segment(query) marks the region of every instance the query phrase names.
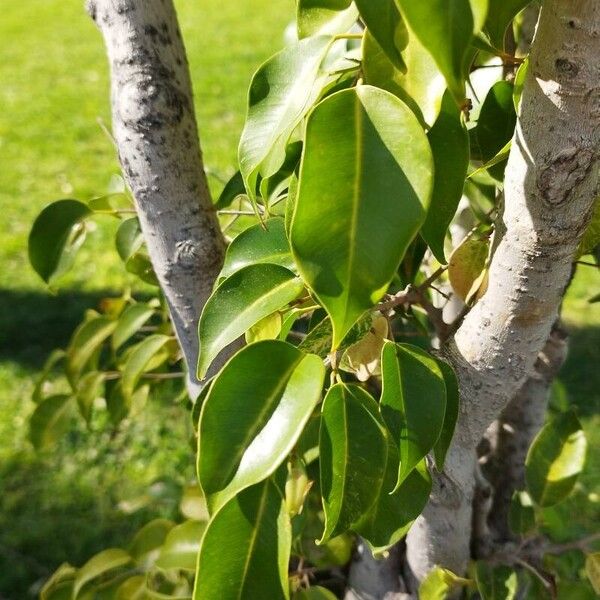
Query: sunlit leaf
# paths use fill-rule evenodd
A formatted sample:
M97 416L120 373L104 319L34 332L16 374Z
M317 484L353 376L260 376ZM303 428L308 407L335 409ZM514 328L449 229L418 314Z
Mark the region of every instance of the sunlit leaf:
M36 450L40 450L50 446L58 440L66 430L69 420L72 415L73 404L71 396L62 394L51 396L41 401L37 406L29 421L29 437Z
M198 552L206 527L206 522L193 520L189 520L170 529L166 535L165 539L156 562L157 567L164 570L173 569L181 569L193 572L196 568Z
M127 307L118 318L117 325L112 335L112 346L115 351L117 350L134 335L138 332L141 328L155 313L155 309L149 305L144 303L136 303Z
M505 34L508 27L516 15L529 4L532 0L489 0L489 8L487 18L485 25L485 31L489 37L491 42L498 50L505 50Z
M176 524L168 519L157 518L149 522L136 533L128 549L130 554L138 564L147 565L155 561L159 554L168 534Z
M328 34L330 35L343 33L349 30L358 19L358 10L351 0L297 0L297 15L298 35L300 39L311 36Z
M124 567L132 562L132 557L124 550L116 548L112 548L102 551L94 556L77 571L73 588L73 600L77 600L86 584L90 583L95 579L121 567Z
M459 577L447 569L437 566L432 569L421 583L419 587L419 600L447 600L449 594L461 586L469 584L470 580Z
M453 290L464 302L472 295L474 286L479 279L486 265L489 252L489 241L471 237L464 240L452 253L449 260L448 271L448 276Z

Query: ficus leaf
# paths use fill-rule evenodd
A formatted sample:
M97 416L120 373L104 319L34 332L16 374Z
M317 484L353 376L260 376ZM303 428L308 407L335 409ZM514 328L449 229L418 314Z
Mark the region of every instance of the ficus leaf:
M144 565L155 561L163 545L168 534L176 524L172 520L157 518L144 525L135 535L128 549L129 553L138 564Z
M204 535L199 556L193 600L254 600L261 598L272 600L285 600L289 599L288 582L288 565L291 543L291 527L283 498L274 484L269 480L243 491L234 497L213 517ZM223 540L227 540L227 548L224 552Z
M370 86L362 86L329 96L315 108L308 119L298 194L290 234L292 251L300 273L331 317L333 325L333 349L338 348L346 334L362 314L381 298L393 277L406 249L424 221L431 194L433 170L431 152L424 132L411 110L392 94Z
M238 492L270 476L285 459L295 444L321 396L321 389L325 371L322 361L316 355L307 355L286 342L270 340L255 343L240 350L225 366L214 381L202 408L199 425L198 448L198 478L213 513Z
M572 490L580 473L584 468L587 443L585 435L580 423L574 412L570 411L559 415L545 425L535 438L529 450L526 461L526 469L525 473L528 490L534 502L539 506L546 507L554 505L566 498Z
M134 217L123 221L118 228L115 240L117 250L120 257L125 264L126 270L140 278L143 282L157 286L158 282L149 258L145 250L143 250L144 238L138 218Z
M473 289L486 265L489 252L489 241L471 237L464 240L452 253L449 260L448 271L448 275L453 291L465 302L475 290Z
M73 588L73 600L77 600L86 585L95 579L111 571L127 565L132 562L132 557L124 550L117 548L113 548L102 551L94 556L77 571Z
M320 452L321 486L325 516L325 527L320 543L348 530L355 528L374 505L382 489L387 457L387 442L384 428L377 410L376 402L366 391L356 385L336 384L328 391L323 403L319 444Z
M525 536L535 530L536 526L535 517L535 512L531 498L527 492L523 491L515 491L512 496L508 518L510 528L514 533Z
M298 35L300 39L318 35L333 35L343 33L349 30L358 18L358 11L352 0L297 0L297 19Z
M381 351L389 330L387 319L381 315L373 319L372 325L369 331L357 342L346 349L340 361L339 368L342 370L353 373L359 381L367 381L371 376L380 374L380 367Z
M263 263L277 264L293 271L295 267L286 234L283 218L273 218L268 220L264 224L258 224L247 229L238 235L227 248L224 264L219 277L227 278L237 271L249 265Z
M427 217L422 229L421 233L438 261L445 264L444 242L448 228L455 214L462 195L469 162L469 137L465 126L462 120L460 111L448 92L444 97L439 115L428 135L433 154L435 171L433 194Z
M249 107L245 126L241 137L238 156L241 171L249 198L254 201L256 197L256 187L259 173L264 179L276 173L285 160L285 150L291 134L317 97L320 88L317 80L327 78L319 69L332 40L329 36L317 36L308 38L286 48L265 62L254 75L249 90Z
M460 586L468 585L470 580L459 577L447 569L437 566L430 571L421 583L419 587L419 600L446 600L450 593Z
M199 324L200 352L198 367L198 378L204 378L210 365L222 349L242 335L251 327L274 312L284 307L298 297L304 288L301 279L282 266L273 264L260 263L247 266L237 271L220 284L207 301L203 309Z
M494 566L484 561L477 561L475 567L475 573L478 590L483 600L512 600L516 597L518 581L516 572L509 567L503 566Z
M400 486L409 474L434 446L440 437L443 428L446 403L446 391L443 375L436 360L427 353L416 346L386 342L382 352L382 392L380 406L382 415L394 441L398 444L401 459L396 488Z
M310 585L312 586L306 589L301 589L296 592L293 597L293 600L336 600L337 597L329 590L320 586L314 586Z
M86 204L75 200L68 199L55 202L43 209L36 219L29 234L28 248L30 263L39 276L48 284L65 272L72 266L76 253L85 239L85 228L82 224L84 220L94 213Z
M41 450L53 444L64 432L67 428L72 411L73 406L72 401L72 396L62 394L48 397L40 402L36 407L29 421L29 438L36 450Z
M238 171L227 181L214 207L218 210L222 210L228 208L239 196L246 195L246 191L243 178L241 172Z
M152 317L155 312L154 308L148 304L144 303L136 303L127 307L118 318L117 325L112 335L112 346L115 351L117 350L134 335L138 332L147 321Z
M77 571L74 567L67 563L63 563L51 576L44 584L40 592L40 600L72 600L74 579Z
M157 567L164 570L173 569L181 569L193 572L196 568L198 553L203 535L206 528L206 522L194 520L188 520L170 529L167 533L156 562Z
M437 364L442 374L444 381L446 393L446 400L443 427L439 438L433 448L436 466L439 471L443 471L446 456L452 440L459 414L459 402L460 400L458 383L456 375L452 367L444 361L438 359Z
M489 7L484 29L494 47L502 51L505 49L505 35L509 25L517 14L529 4L532 0L489 0Z

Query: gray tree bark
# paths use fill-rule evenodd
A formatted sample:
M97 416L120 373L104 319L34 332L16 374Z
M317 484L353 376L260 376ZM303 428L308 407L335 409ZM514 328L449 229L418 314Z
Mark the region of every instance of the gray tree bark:
M168 303L172 320L189 372L188 388L193 399L199 393L200 385L195 375L198 355L197 323L202 308L211 291L223 261L225 244L212 203L202 162L187 59L173 3L168 0L88 0L86 8L103 35L110 63L113 130L123 171L135 198L138 215L154 268Z
M461 573L468 563L476 460L475 449L484 432L522 385L549 336L570 277L571 267L580 238L588 223L598 189L598 174L600 131L600 4L595 0L547 0L544 4L530 58L530 65L521 103L520 113L505 177L505 205L497 231L503 232L490 266L488 291L469 314L446 350L459 378L461 391L461 410L455 437L448 456L445 473L436 475L432 499L407 536L407 559L412 572L419 581L437 564Z

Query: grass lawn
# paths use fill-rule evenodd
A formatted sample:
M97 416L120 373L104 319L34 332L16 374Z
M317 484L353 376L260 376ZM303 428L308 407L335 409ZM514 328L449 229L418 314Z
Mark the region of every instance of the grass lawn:
M125 543L137 526L153 515L175 515L172 491L192 476L192 455L187 442L190 431L179 407L158 399L138 421L112 441L104 432L78 428L68 434L56 450L42 456L35 455L26 439L26 420L33 407L29 399L35 374L52 348L63 345L86 308L95 306L102 296L122 288L128 281L112 248L113 224L108 220L97 228L57 297L50 295L30 268L26 256L26 238L33 219L45 204L61 197L87 198L104 193L119 170L113 147L97 122L109 123L107 70L101 37L83 11L83 0L9 0L3 3L0 29L0 207L3 223L0 239L0 600L18 600L34 597L38 585L59 563L68 560L77 565L101 548ZM233 172L237 142L244 118L246 90L253 70L282 44L282 32L293 16L295 0L200 0L178 0L177 4L190 60L205 159L210 172L225 178ZM572 331L572 352L562 377L572 401L579 406L590 438L597 449L600 438L600 316L600 304L590 306L586 300L600 289L600 278L594 269L581 267L565 306L565 317ZM600 492L600 460L592 455L581 489ZM119 502L144 495L149 488L153 499L146 508L130 515L116 508ZM600 517L599 503L594 511L570 515L573 522L583 528ZM217 177L211 180L218 192Z

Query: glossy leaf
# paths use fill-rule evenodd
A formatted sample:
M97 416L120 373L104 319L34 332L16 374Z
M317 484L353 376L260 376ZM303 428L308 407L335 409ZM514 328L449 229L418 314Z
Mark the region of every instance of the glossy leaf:
M270 340L253 344L242 349L226 365L214 381L202 408L199 425L198 478L212 512L216 511L235 494L271 475L285 459L295 444L321 396L321 389L325 372L321 359L314 355L306 355L289 343Z
M271 600L285 600L289 597L288 586L288 565L291 543L291 527L283 499L273 482L267 481L245 490L230 500L212 519L204 535L199 556L195 588L193 596L194 600L255 600L262 597ZM227 540L227 549L223 545L223 540Z
M168 531L156 562L156 566L161 569L167 570L172 569L181 569L193 572L196 568L198 553L201 543L202 538L206 528L206 522L193 520L188 520L181 524L175 526Z
M293 596L293 600L336 600L337 597L330 591L324 587L311 585L308 589L301 589L296 592Z
M130 554L137 563L145 564L151 561L153 562L160 552L160 550L168 534L174 527L176 523L167 519L158 518L151 521L141 528L135 535L128 549Z
M381 413L394 441L398 444L401 459L396 488L400 486L409 474L434 446L440 437L444 423L446 400L446 391L443 375L436 360L420 348L406 344L385 343L382 354L382 380Z
M512 600L516 597L518 581L516 572L511 568L504 566L493 566L483 561L477 561L475 567L476 583L482 600Z
M586 438L580 423L573 411L559 415L543 427L534 440L529 450L526 461L526 480L529 493L536 504L543 507L547 507L556 504L566 498L572 490L580 473L584 467L587 444Z
M398 451L394 443L389 440L385 474L380 494L374 506L354 529L366 540L374 554L380 554L386 551L404 537L417 517L421 514L430 496L432 485L432 480L424 460L410 473L398 489L393 494L389 493L395 486L397 480L399 465L399 458Z
M284 307L298 297L304 288L301 279L282 266L271 264L254 264L241 269L225 280L213 293L205 304L199 323L200 353L198 365L198 377L203 378L212 362L222 349L242 335L251 327L274 312Z
M373 37L397 69L404 72L406 68L401 52L406 47L408 40L408 33L394 0L354 0L362 19Z
M448 271L448 275L453 291L465 302L475 291L474 286L479 280L480 276L486 265L489 252L489 240L479 240L471 237L464 240L453 252L449 260Z
M285 160L285 150L291 134L317 97L319 89L317 80L324 75L319 69L330 45L330 38L326 36L318 36L306 39L286 48L264 63L255 74L252 80L249 92L249 107L246 123L241 137L238 156L241 171L249 197L254 200L256 196L256 187L259 174L264 178L274 175Z
M455 373L452 367L444 361L438 359L437 364L442 374L444 381L446 393L446 400L443 427L439 438L433 448L436 466L439 471L443 470L445 459L453 437L459 414L459 405L460 399L458 381Z
M209 517L206 501L198 485L190 485L185 488L180 503L180 511L186 519L202 521L207 521Z
M155 309L147 304L143 303L136 303L127 307L119 317L116 327L112 335L112 346L115 351L117 350L134 335L138 332L141 328L155 313Z
M82 224L86 218L93 214L87 205L76 200L60 200L49 205L38 215L32 227L29 237L28 249L30 263L37 273L46 283L50 283L71 267L75 256L85 237L85 228Z
M254 264L267 263L279 265L293 271L295 267L287 238L283 218L273 218L266 221L264 225L258 224L247 229L236 237L228 247L220 276L225 278L245 267Z
M345 335L364 312L380 299L385 292L408 246L423 223L431 194L433 170L431 152L424 132L410 109L390 93L368 86L335 93L319 104L309 117L297 200L290 233L290 240L294 257L302 276L329 314L333 323L333 348L338 348Z
M536 527L535 516L535 512L532 501L528 493L524 491L515 491L512 497L508 516L509 526L514 533L521 535L526 535L534 531Z
M116 548L111 548L103 551L97 554L78 570L73 589L73 600L77 600L86 584L90 583L95 579L109 572L132 563L132 558L126 551Z
M415 35L433 58L446 79L448 87L459 104L465 100L465 60L473 38L474 26L473 14L469 0L430 0L426 2L416 2L412 0L396 0L402 15L411 33Z
M130 400L139 381L144 372L148 369L148 364L157 354L161 350L173 339L169 336L158 334L154 334L144 339L141 343L136 346L128 357L123 370L121 383L122 391L126 401Z
M589 554L586 558L585 568L586 574L590 581L593 587L596 594L600 596L600 551L595 553Z
M222 210L228 208L239 196L247 194L241 172L237 171L228 181L225 185L215 205L216 210Z
M419 600L446 600L451 592L453 592L457 587L471 583L470 581L459 577L447 569L437 566L432 569L421 583L419 587Z
M366 513L372 509L382 489L387 457L387 442L384 428L379 416L374 399L363 389L355 385L337 384L330 388L323 402L319 445L320 451L321 488L325 517L325 527L320 543L348 530L356 528Z
M282 318L281 313L275 312L260 320L246 331L245 338L247 344L264 340L278 339L282 329Z
M55 395L42 400L36 407L34 412L30 418L29 425L30 430L29 435L31 441L36 450L41 450L53 444L65 431L69 423L69 419L72 413L72 397L68 395Z
M81 324L74 333L66 352L67 356L66 369L67 375L72 384L76 382L84 368L93 355L104 342L115 330L117 323L114 321L105 317L98 316L90 319Z
M422 229L421 233L438 261L445 263L444 243L449 226L455 214L462 195L469 162L469 137L461 117L461 113L451 96L446 94L438 117L428 135L433 155L435 171L433 194L427 217Z
M298 35L301 39L306 37L318 35L331 35L343 33L349 30L358 19L358 10L351 0L297 0L297 13Z
M489 37L492 44L495 48L503 51L505 48L505 33L515 16L529 4L532 0L489 0L489 8L485 26L485 31Z

